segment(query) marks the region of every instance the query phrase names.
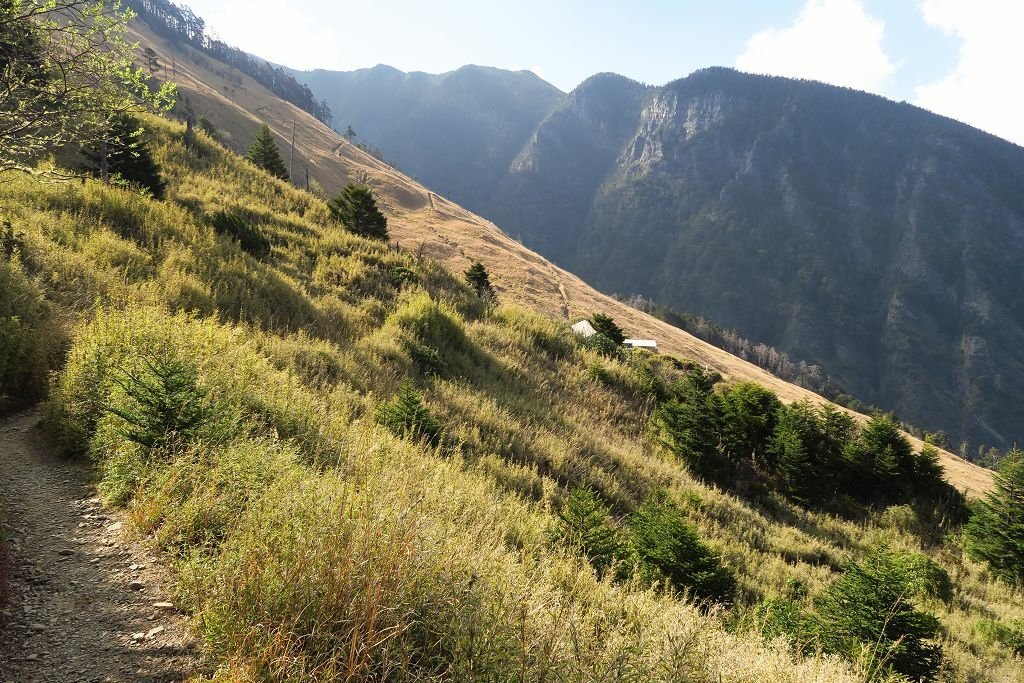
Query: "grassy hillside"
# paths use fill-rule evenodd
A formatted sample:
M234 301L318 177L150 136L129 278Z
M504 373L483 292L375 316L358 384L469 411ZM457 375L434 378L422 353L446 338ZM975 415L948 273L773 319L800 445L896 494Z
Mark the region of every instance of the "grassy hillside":
M650 427L657 383L683 379L693 366L643 354L612 359L575 343L564 321L507 304L491 310L437 260L352 236L331 221L322 200L267 176L203 135L186 151L180 124L148 118L145 125L169 185L165 202L94 182L54 184L14 175L0 181L0 213L13 225L1 270L8 338L23 352L2 367L26 396L44 391L45 368L58 356L65 359L50 388L49 422L66 451L94 459L106 499L129 508L139 527L174 562L181 602L191 610L220 680L298 680L859 681L873 676L879 665L872 650L844 659L795 646L775 628L774 603L812 616L825 610L825 594L849 564L883 547L950 579L949 591L915 592L914 603L938 617L944 659L940 681L1012 681L1024 675L1013 649L1023 614L1019 595L964 557L955 525L936 527L907 504L864 511L851 518L800 508L770 490L747 489L742 497L701 481L660 445ZM583 546L564 534L567 499L586 486L596 493L616 534L635 533L656 491L736 578L737 590L726 606L693 604L649 574L596 571ZM434 440L415 430L387 429L377 417L409 381L440 430ZM213 228L215 213L233 210L269 240L270 253L255 256Z
M656 339L663 350L693 359L721 373L727 379L754 381L771 389L786 401L808 400L821 403L821 397L795 386L655 318L599 292L585 282L524 247L492 223L469 212L348 143L314 117L276 97L246 75L190 48L157 36L143 23L137 21L131 29L132 39L156 51L162 64L175 64L172 76L195 112L212 120L230 149L245 153L260 121L268 121L286 158L293 121L296 129L295 178L304 180L304 169L332 195L346 183L357 180L368 183L381 198L393 239L405 249L436 259L455 272L464 271L474 259L485 263L502 299L550 316L577 319L601 310L610 313L632 336ZM944 451L940 455L951 483L973 495L991 487L991 473ZM918 450L922 443L912 440Z

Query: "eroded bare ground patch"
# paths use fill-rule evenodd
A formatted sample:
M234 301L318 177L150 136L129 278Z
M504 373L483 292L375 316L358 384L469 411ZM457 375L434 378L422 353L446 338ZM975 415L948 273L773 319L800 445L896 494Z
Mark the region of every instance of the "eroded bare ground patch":
M149 550L124 535L122 514L104 509L89 482L89 469L82 464L64 460L49 447L39 427L39 413L26 412L0 422L0 538L6 539L7 599L0 612L0 681L12 683L86 681L90 682L181 681L201 671L197 643L190 637L185 617L170 603L168 571Z

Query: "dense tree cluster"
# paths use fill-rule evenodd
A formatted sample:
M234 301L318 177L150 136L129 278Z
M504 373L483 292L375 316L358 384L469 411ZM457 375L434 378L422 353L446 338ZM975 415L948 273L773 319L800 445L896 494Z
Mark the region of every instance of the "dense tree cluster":
M944 499L960 505L960 496L944 481L937 450L929 445L916 454L891 415L877 414L860 428L852 417L827 404L818 408L805 401L784 406L772 392L754 383L738 383L717 392L713 378L696 368L669 388L671 398L660 405L654 416L664 445L686 461L694 473L713 481L734 481L742 471L767 478L791 499L807 505L821 505L845 498L865 504L887 504L915 499Z
M284 69L270 64L208 35L204 19L196 15L189 7L165 0L126 0L125 4L144 18L153 29L166 37L183 42L224 63L235 68L249 76L278 96L302 109L329 126L332 115L326 101L317 99L309 87L300 83Z

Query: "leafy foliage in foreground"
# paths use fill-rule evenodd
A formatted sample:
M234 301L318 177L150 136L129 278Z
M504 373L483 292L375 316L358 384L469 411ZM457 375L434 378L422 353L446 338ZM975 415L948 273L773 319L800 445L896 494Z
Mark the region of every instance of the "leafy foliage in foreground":
M54 323L50 305L45 301L43 293L27 275L19 261L13 254L6 256L0 252L0 355L0 398L11 397L20 402L29 402L42 398L45 394L49 370L61 353L65 335ZM5 229L10 233L5 238L12 246L15 238L12 226L8 222Z
M113 139L125 143L134 133L120 126L126 115L150 105L166 109L174 94L174 87L167 83L157 91L151 90L142 69L133 67L133 47L123 36L132 14L120 7L78 0L15 0L0 4L0 71L3 75L3 86L0 90L0 171L15 170L34 172L40 157L67 143L90 144Z

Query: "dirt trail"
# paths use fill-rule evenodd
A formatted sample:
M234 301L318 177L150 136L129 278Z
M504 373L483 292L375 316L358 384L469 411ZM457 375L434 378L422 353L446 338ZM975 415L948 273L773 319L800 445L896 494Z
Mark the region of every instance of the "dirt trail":
M26 412L0 422L0 535L6 542L7 602L0 609L0 683L180 681L199 671L199 657L183 616L169 603L167 570L141 544L123 537L123 514L103 509L89 482L89 467L56 457L38 427L39 413Z

